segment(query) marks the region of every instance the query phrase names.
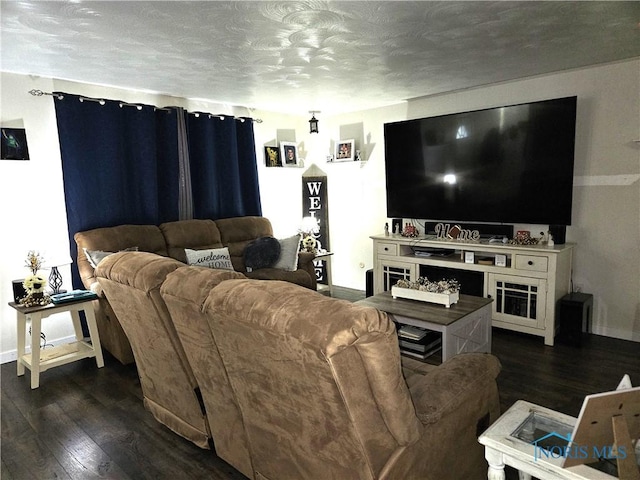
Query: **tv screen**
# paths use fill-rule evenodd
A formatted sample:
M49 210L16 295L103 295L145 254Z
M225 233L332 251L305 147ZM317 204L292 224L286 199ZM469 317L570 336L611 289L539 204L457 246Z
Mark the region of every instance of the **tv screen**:
M576 96L384 124L387 204L387 216L394 217L444 221L571 225L576 109Z

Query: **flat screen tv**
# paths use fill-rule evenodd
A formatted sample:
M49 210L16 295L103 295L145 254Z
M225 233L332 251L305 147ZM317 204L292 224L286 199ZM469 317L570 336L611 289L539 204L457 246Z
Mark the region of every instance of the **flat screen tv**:
M387 207L387 217L394 217L442 221L571 225L576 109L577 97L568 97L535 102L384 124Z

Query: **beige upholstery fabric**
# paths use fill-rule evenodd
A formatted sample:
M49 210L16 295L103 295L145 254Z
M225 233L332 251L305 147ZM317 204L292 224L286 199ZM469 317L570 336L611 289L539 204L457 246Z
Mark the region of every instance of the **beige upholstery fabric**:
M197 383L164 301L160 295L160 287L169 273L184 265L176 260L144 252L128 252L113 254L101 261L96 270L96 275L131 344L144 396L144 403L157 420L175 432L203 448L209 448L210 432L204 409L199 403Z
M204 350L215 351L214 358L205 360L211 365L220 360L222 367L215 367L215 382L234 398L225 400L213 389L203 389L204 402L225 403L228 407L220 423L243 437L233 446L242 460L242 471L247 473L245 437L253 471L252 478L272 480L301 479L392 479L451 480L484 478L487 466L476 436L482 418L494 420L500 413L495 379L500 369L497 358L486 354L462 354L438 367L424 367L408 361L403 372L394 325L385 314L376 310L329 298L290 283L239 279L224 281L212 288L203 305L203 312L212 334L200 348L200 361L205 361ZM172 273L162 289L163 296L172 305L171 295L179 300L171 310L177 324L195 320L187 310L198 312L206 290L201 292L203 280L180 269ZM181 337L183 341L197 343L198 339ZM215 439L218 433L212 422Z
M253 471L247 438L243 425L242 417L221 359L205 316L202 311L202 305L212 289L224 280L244 277L240 272L194 267L182 267L169 274L161 289L161 294L167 306L200 388L206 409L211 432L214 439L216 454L250 478Z
M193 249L197 250L219 248L223 246L221 240L220 233L214 221L205 219L194 219L163 223L159 227L165 239L169 256L178 260L183 263L187 263L184 249Z

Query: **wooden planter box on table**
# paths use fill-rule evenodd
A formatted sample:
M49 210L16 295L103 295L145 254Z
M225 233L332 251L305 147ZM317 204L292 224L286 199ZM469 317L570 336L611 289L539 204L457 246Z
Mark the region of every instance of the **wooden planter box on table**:
M459 293L457 292L449 294L441 293L436 293L414 289L392 286L391 291L393 298L402 298L444 305L448 308L453 304L457 303L459 299Z

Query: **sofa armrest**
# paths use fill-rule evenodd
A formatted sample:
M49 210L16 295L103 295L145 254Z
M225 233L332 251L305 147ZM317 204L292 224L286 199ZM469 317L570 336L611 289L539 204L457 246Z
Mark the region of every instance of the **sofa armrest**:
M302 251L298 253L298 269L306 271L309 275L311 279L311 289L315 290L317 286L316 276L314 264L315 254L308 252L304 252Z
M92 283L91 284L88 289L89 290L100 297L105 297L102 287L99 282L100 281L96 281Z
M418 417L423 425L433 424L439 420L445 415L455 411L466 403L470 398L493 395L497 390L496 380L501 368L499 360L491 354L471 353L457 355L426 375L410 387L410 391Z

